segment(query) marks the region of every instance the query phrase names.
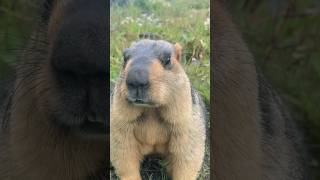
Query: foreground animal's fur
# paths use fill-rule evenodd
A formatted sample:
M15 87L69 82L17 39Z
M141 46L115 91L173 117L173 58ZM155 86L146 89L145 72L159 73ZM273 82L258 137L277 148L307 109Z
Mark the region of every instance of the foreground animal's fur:
M307 179L307 172L305 171L303 147L301 141L301 136L294 124L285 111L278 96L276 94L264 79L262 75L257 72L253 58L242 38L219 0L214 0L213 5L213 63L212 67L214 80L213 91L214 96L213 103L213 109L212 150L214 179L219 180L300 180Z
M105 77L107 64L106 43L108 33L107 29L106 4L105 0L88 1L84 0L69 0L56 2L48 0L45 4L40 24L32 35L30 43L25 50L16 69L16 76L14 85L7 95L6 102L2 107L2 119L0 157L0 180L72 180L107 179L107 155L106 116L107 102L106 85L107 77ZM106 101L101 100L104 96Z
M168 173L174 180L182 179L180 180L196 179L196 178L201 167L204 155L205 137L205 123L203 104L199 95L191 88L189 80L180 64L181 48L177 43L175 46L165 41L141 40L125 51L124 56L125 63L118 82L115 87L111 106L110 133L111 161L119 177L123 180L140 180L141 176L139 171L141 162L145 156L156 153L164 156L168 163L167 167ZM148 77L149 84L145 101L149 104L142 106L133 102L129 101L132 95L130 92L130 79L137 74L130 73L137 67L139 71L137 81L141 81L144 71L140 70L144 68L149 72Z

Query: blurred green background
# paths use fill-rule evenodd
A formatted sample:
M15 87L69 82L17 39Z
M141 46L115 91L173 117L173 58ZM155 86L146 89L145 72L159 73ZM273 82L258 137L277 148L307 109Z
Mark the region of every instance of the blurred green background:
M30 34L32 27L35 23L37 21L35 15L39 9L39 5L37 5L36 0L0 0L0 79L6 75L9 65L16 61L21 51L25 47L25 43Z
M239 0L229 4L229 10L232 12L233 18L240 29L254 56L260 68L278 91L286 103L291 109L291 113L306 133L306 143L313 156L309 163L313 167L314 173L314 179L320 179L319 171L320 155L320 0Z

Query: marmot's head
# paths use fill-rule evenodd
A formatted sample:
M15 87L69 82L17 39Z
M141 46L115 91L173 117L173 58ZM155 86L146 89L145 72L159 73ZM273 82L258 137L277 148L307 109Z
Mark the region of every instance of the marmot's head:
M108 53L107 40L109 35L108 28L106 10L107 1L103 0L87 1L89 0L69 0L65 1L53 0L46 0L39 31L35 32L28 51L18 71L18 79L26 85L22 86L28 93L28 97L33 91L34 108L38 109L46 115L52 125L67 131L70 134L79 134L86 136L97 137L97 135L106 138L108 121L107 123L108 85Z
M121 98L125 99L128 103L134 106L149 107L153 107L166 106L178 97L181 92L189 88L189 81L180 63L181 57L181 47L178 43L174 45L168 42L161 40L156 41L154 40L141 40L132 44L131 47L124 50L123 54L124 64L117 87L117 91L121 94Z

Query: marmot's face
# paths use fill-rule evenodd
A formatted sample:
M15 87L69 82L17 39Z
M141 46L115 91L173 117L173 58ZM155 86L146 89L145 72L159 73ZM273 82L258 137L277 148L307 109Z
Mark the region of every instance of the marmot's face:
M179 65L181 47L177 44L176 46L164 41L141 40L124 51L124 65L122 73L123 79L120 84L120 91L123 92L123 98L130 104L134 106L151 107L157 107L166 105L169 100L178 92L181 87L179 83L184 82L185 75L180 63Z
M91 135L105 137L108 129L107 115L108 91L107 85L108 81L107 71L108 67L107 46L107 36L109 36L105 8L106 3L105 0L90 1L80 0L73 0L65 5L60 5L58 10L53 10L49 23L48 34L49 53L47 59L48 59L43 66L44 75L39 76L51 86L46 91L47 95L40 98L41 107L48 112L53 119L54 123L71 133L74 133L92 137Z

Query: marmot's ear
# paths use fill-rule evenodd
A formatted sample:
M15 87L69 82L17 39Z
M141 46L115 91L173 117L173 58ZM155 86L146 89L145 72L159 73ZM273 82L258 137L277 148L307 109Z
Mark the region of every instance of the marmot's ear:
M125 63L130 57L130 53L129 55L130 49L129 48L125 48L123 51L123 58Z
M182 46L178 43L177 43L174 45L175 49L175 59L180 62L181 60L182 50Z

